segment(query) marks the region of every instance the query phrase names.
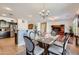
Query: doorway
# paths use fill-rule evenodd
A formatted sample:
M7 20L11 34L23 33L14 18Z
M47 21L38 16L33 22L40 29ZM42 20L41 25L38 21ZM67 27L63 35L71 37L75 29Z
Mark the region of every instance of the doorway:
M42 23L41 24L41 31L42 33L46 32L47 24L48 23L44 22Z

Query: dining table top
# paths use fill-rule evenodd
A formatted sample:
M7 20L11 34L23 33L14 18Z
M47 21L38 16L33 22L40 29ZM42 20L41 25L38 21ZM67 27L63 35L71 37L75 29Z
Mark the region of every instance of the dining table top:
M55 35L57 36L51 36L47 38L48 37L43 37L41 36L35 37L35 40L43 43L51 45L52 43L56 41L59 36L60 35Z

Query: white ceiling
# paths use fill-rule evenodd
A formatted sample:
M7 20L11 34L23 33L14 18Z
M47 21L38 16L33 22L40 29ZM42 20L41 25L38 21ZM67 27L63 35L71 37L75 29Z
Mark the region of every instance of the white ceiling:
M41 18L39 14L40 11L45 8L46 10L47 8L50 12L49 18L50 17L54 17L52 16L61 17L58 19L62 20L66 20L73 17L75 12L78 10L79 6L79 4L75 3L76 4L70 4L72 3L68 4L70 3L0 3L0 15L3 14L5 14L6 12L7 16L8 17L12 17L8 15L10 13L14 15L14 16L18 18L22 18L29 21L30 23L32 20L39 21L40 21ZM8 7L12 9L14 11L8 11L2 8L4 7ZM31 20L29 20L30 18ZM31 15L32 15L32 16L31 17Z

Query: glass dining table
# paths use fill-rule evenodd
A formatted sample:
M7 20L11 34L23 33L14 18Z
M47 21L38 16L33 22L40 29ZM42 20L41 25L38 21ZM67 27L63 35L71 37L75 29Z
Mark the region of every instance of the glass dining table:
M48 54L48 50L49 46L53 44L57 39L59 36L60 35L55 35L57 36L51 36L47 38L48 37L43 37L41 36L35 37L35 40L38 41L39 44L38 45L43 48L44 48L45 52L44 50L44 55L47 55Z

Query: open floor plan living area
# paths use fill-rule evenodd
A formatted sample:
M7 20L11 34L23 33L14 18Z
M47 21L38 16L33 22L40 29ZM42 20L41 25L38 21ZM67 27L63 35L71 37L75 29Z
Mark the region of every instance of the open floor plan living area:
M0 55L79 55L79 3L0 3Z

